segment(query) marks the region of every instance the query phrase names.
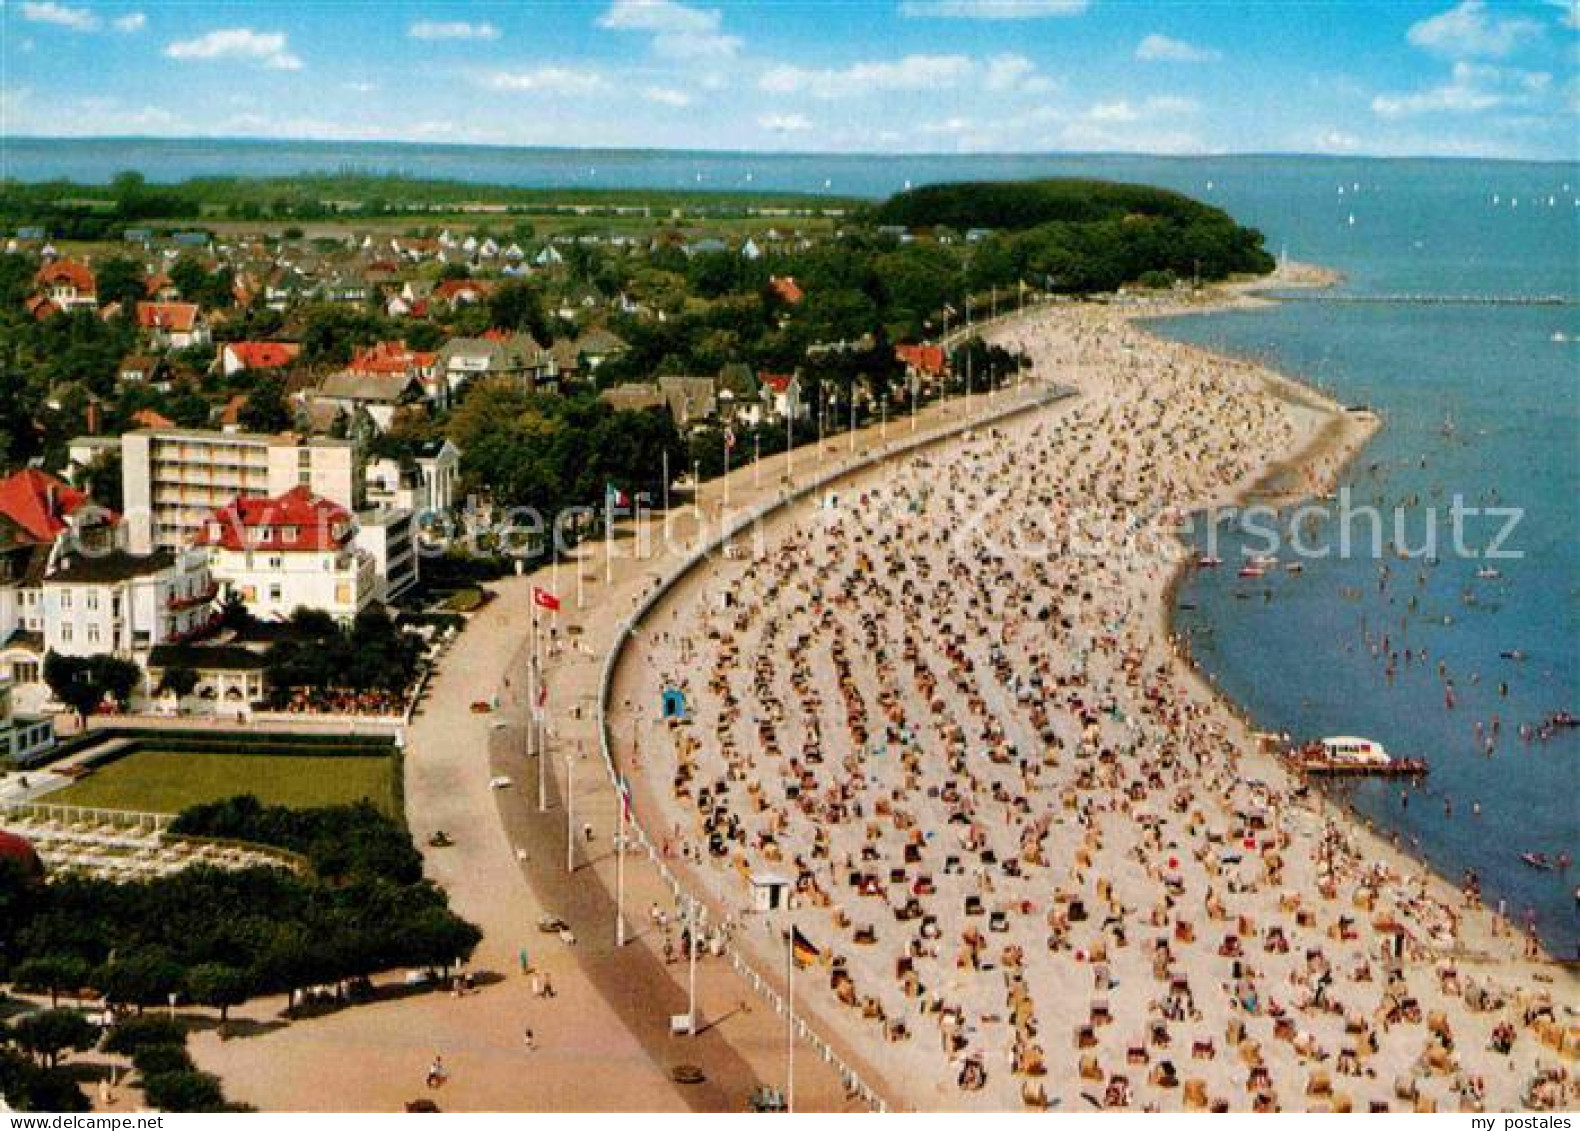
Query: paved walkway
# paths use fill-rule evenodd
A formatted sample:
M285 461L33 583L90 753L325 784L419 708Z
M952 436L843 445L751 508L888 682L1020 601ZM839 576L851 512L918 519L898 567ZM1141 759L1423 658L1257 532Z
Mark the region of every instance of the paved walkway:
M583 610L576 609L576 562L490 585L499 597L474 616L444 658L409 735L405 765L407 815L418 845L440 828L455 838L454 848L424 850L428 875L449 892L455 910L480 926L485 936L470 966L480 988L470 997L421 993L281 1026L279 1000L253 1003L239 1014L253 1034L221 1042L211 1031L196 1035L191 1046L201 1066L222 1076L231 1097L267 1110L394 1110L407 1100L429 1097L446 1110L743 1110L755 1085L785 1083L786 1024L722 958L703 958L698 969L700 1036L670 1036L669 1017L686 1012L687 963L664 961L662 932L648 918L653 907L677 919L672 895L651 863L627 855L628 946L614 947L614 834L619 808L599 754L595 700L603 661L625 616L698 545L697 512L716 522L726 487L713 480L690 507L673 506L663 537L657 520L644 531L621 529L608 562L602 542L582 548ZM929 408L915 424L903 421L825 440L821 456L808 447L733 472L728 486L732 513L770 501L785 488L913 435L956 426L964 416L1000 412L1012 392ZM548 812L538 812L537 762L525 752L525 662L533 584L555 587L563 602L553 643L545 643L549 726ZM846 1096L837 1072L803 1043L796 1052L795 1098L797 1110L860 1110L864 1105ZM537 998L518 964L522 946L558 992L553 999ZM578 846L577 871L566 872L566 793L569 765ZM545 913L566 919L578 941L571 947L535 928ZM434 1055L443 1055L452 1081L433 1094L422 1082ZM684 1062L703 1068L704 1084L673 1084L670 1069ZM513 779L506 790L489 787L499 774ZM477 702L497 703L498 710L472 712ZM525 1047L530 1026L537 1049Z

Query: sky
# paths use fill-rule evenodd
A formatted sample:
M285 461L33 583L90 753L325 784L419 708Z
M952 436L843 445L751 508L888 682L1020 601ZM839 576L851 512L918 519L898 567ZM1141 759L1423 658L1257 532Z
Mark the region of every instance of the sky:
M1576 159L1580 150L1580 1L1564 0L1359 3L1342 0L680 0L471 1L313 0L309 2L0 0L0 136L234 137L826 152L1275 152Z

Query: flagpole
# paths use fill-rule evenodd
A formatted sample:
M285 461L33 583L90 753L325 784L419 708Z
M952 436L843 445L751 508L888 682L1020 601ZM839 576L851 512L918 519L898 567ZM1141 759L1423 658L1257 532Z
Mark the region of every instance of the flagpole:
M689 902L688 925L688 1036L697 1036L696 964L697 958L697 914L698 902L694 897Z
M605 580L606 585L612 585L612 562L614 501L614 497L606 497Z
M786 944L786 970L787 974L786 989L786 1113L794 1113L794 1064L795 1042L794 1011L794 925L792 921Z
M584 607L585 563L581 549L585 539L578 539L578 553L576 563L577 593L577 608L581 611Z
M662 486L663 508L667 519L667 513L669 509L669 496L670 482L668 452L666 447L662 452Z
M538 729L537 718L539 690L542 674L539 664L539 647L540 637L537 606L534 602L532 617L532 648L533 652L532 667L534 678L531 682L528 721L529 743L534 737L538 761L538 808L540 813L547 811L546 751L542 733Z
M551 529L550 535L551 541L551 588L556 596L560 593L558 573L559 568L558 539L558 531L556 527ZM557 607L553 612L553 623L557 625L558 611Z
M566 789L567 849L567 873L575 873L575 856L574 852L575 842L573 781L574 763L572 754L568 751L566 755L566 768L567 772Z
M755 489L760 487L760 433L754 426L753 484Z
M794 469L794 456L793 425L795 413L795 406L788 394L788 389L785 403L786 409L786 479L793 479Z
M628 785L621 778L621 787L618 791L619 812L616 839L616 947L623 947L626 942L624 907L625 893L625 842L627 833Z
M729 509L730 481L730 457L733 433L727 431L724 438L724 466L723 497L721 511L721 524Z

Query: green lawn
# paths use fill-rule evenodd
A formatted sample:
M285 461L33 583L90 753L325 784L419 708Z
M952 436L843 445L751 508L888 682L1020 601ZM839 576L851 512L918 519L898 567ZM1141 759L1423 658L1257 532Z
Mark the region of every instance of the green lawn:
M399 818L393 758L370 756L351 757L266 755L200 752L170 752L142 749L99 768L75 784L46 798L49 803L176 814L192 805L250 793L264 803L303 808L344 803L368 798L389 816Z

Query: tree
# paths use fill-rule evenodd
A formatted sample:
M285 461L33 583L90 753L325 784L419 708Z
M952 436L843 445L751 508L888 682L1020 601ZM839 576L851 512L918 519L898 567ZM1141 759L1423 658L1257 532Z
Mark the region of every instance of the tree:
M496 289L488 299L489 314L494 326L509 331L523 331L529 333L540 343L547 344L551 341L551 333L541 297L536 287L518 280L505 283Z
M92 681L86 659L71 657L52 651L46 655L43 674L53 696L68 707L82 721L102 703L105 690Z
M59 994L63 991L75 991L88 983L88 964L75 957L56 955L46 955L24 960L12 971L12 979L18 987L46 990L50 996L51 1008L57 1007Z
M165 1112L217 1112L226 1109L223 1092L218 1078L210 1074L193 1070L157 1074L143 1079L142 1086L145 1096L154 1107Z
M104 1051L118 1055L133 1056L142 1048L158 1045L183 1045L186 1039L186 1029L178 1022L164 1015L152 1014L126 1018L116 1023L105 1036Z
M11 1036L19 1046L34 1056L41 1066L50 1069L56 1068L63 1053L70 1051L82 1051L93 1047L98 1035L97 1029L77 1010L53 1008L25 1015L11 1026Z
M246 971L220 963L206 963L192 968L187 975L188 991L198 1003L218 1009L221 1024L227 1022L229 1008L244 1003L252 993L253 981Z
M177 665L164 670L158 689L161 693L173 695L178 701L192 694L200 681L199 675L193 668Z
M140 1013L145 1006L163 1004L181 988L182 970L164 951L149 948L110 960L94 976L94 983L111 1003L135 1005Z
M275 380L269 379L261 381L248 397L237 414L238 423L247 431L263 433L275 433L289 430L294 425L294 415L285 401L282 384Z

